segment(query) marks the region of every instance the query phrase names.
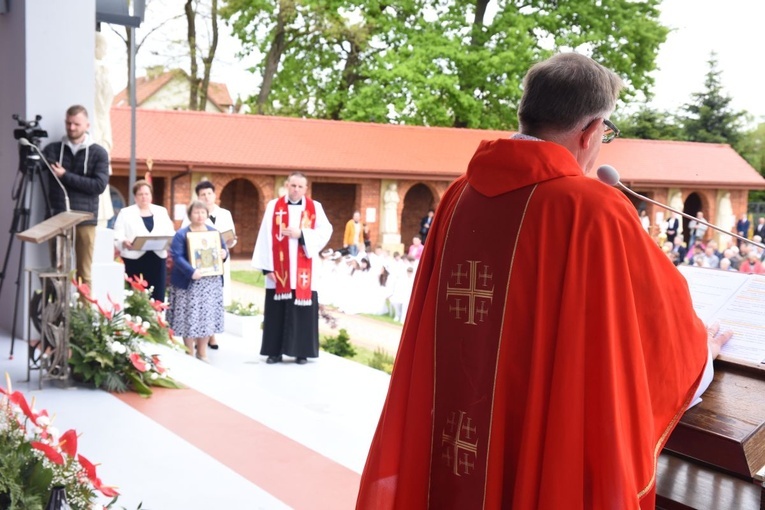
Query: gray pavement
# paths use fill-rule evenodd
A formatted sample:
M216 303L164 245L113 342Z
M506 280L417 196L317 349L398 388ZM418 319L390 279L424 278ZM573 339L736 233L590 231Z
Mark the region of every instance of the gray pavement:
M348 332L351 343L371 350L382 349L392 356L396 354L398 348L402 326L388 323L372 318L356 315L350 315L332 310L331 314L336 320L337 328L333 329L325 321L320 318L320 335L336 335L340 329L344 329ZM265 296L264 289L241 283L232 281L231 286L232 299L245 303L252 302L262 309ZM252 270L249 260L232 260L232 270Z

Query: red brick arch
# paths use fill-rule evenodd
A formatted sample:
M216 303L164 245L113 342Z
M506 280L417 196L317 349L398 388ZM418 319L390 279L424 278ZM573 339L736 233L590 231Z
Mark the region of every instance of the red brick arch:
M216 187L220 206L231 211L238 237L237 245L232 249L232 256L247 257L252 254L266 204L273 196L274 191L273 180L263 176L222 175L212 179Z

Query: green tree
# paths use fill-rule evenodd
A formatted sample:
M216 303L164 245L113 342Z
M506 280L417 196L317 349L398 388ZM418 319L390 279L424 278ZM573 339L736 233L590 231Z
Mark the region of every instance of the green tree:
M589 54L622 75L628 84L627 94L648 91L659 45L666 39L667 29L658 23L658 0L627 2L620 0L523 1L498 0L491 16L487 15L490 0L401 0L389 3L373 0L230 0L221 14L229 20L246 53L257 50L268 56L255 70L264 78L260 93L250 99L256 111L300 116L380 122L483 128L511 128L516 126L516 108L521 95L521 78L530 65L559 50L574 49Z
M760 123L757 127L742 134L738 144L738 148L739 152L759 173L765 177L765 123ZM749 202L765 202L765 190L749 191Z
M656 140L682 140L686 138L682 127L674 116L670 113L649 108L644 106L632 115L627 117L618 119L617 122L621 132L621 136L625 138L632 138Z
M684 107L683 122L686 138L691 141L729 144L736 149L741 138L742 132L742 123L746 116L745 112L733 110L730 105L732 98L724 92L721 82L721 72L717 67L717 58L713 51L708 62L709 68L705 80L705 91L692 94L693 101Z

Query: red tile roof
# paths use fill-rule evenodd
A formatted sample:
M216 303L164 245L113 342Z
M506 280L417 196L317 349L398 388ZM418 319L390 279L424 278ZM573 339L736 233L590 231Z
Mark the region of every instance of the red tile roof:
M188 75L182 70L176 69L161 74L153 78L145 77L136 78L136 103L139 107L148 99L177 77L188 79ZM222 83L210 82L208 86L208 98L220 111L227 113L229 106L233 105L233 101L226 85ZM113 101L113 106L129 106L128 88L125 88L116 95Z
M480 141L510 136L512 132L394 125L250 115L237 115L197 112L137 109L137 160L152 158L155 167L192 167L198 170L231 170L275 173L300 170L319 175L352 176L362 175L425 179L452 179L462 174ZM697 187L710 187L723 184L728 188L764 189L765 180L727 145L620 139L611 144L604 145L597 164L610 164L618 169L626 185L645 184L668 185L693 182ZM116 166L129 161L130 108L114 107L111 112L114 141L112 158Z

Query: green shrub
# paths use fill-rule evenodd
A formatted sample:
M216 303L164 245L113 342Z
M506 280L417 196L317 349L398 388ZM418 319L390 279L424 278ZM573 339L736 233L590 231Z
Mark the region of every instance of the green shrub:
M345 358L351 358L356 355L356 351L350 342L350 338L346 329L340 329L337 336L325 336L320 343L322 349L327 352Z
M378 347L373 354L371 359L368 361L368 365L373 368L386 372L387 374L391 374L393 369L394 359L388 352L379 347Z
M226 311L235 315L242 316L253 316L262 315L261 310L257 306L250 302L250 303L245 304L237 300L233 300L230 305L226 306L225 309Z

